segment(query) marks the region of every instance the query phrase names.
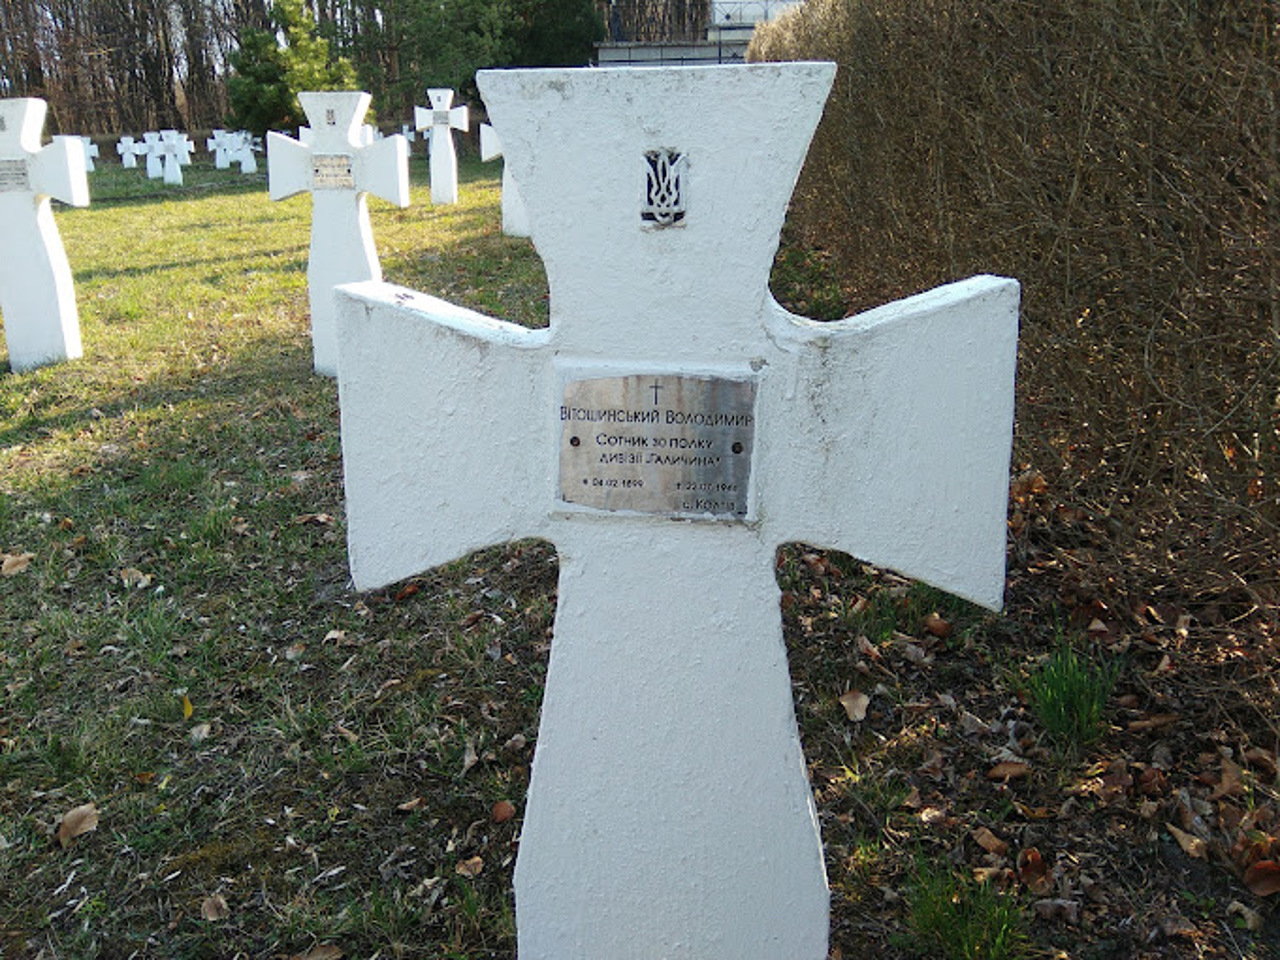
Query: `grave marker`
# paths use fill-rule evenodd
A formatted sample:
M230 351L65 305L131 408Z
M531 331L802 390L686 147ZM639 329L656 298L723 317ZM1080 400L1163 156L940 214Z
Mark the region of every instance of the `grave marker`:
M415 125L428 138L431 196L432 204L452 204L458 202L458 181L457 158L452 130L468 131L469 127L469 114L466 105L451 106L454 93L452 89L433 88L426 90L431 106L429 110L421 107L415 108Z
M503 167L501 204L503 233L510 236L529 237L528 215L518 189L512 179L508 165L504 163ZM500 156L502 152L500 139L491 124L485 124L480 126L480 145L481 159L486 161Z
M100 155L99 147L94 143L90 137L85 136L80 138L82 140L84 148L86 172L90 173L95 172L96 168L94 162Z
M172 129L160 131L160 154L163 159L163 181L169 185L183 185L182 167L190 164L194 145L184 133Z
M372 282L338 291L342 436L351 570L358 590L390 583L495 543L540 536L557 545L560 571L555 631L515 879L520 960L649 960L821 960L826 957L828 906L821 842L796 729L775 577L776 547L791 540L842 550L995 608L1001 605L1018 300L1016 281L980 276L828 325L796 317L775 303L766 287L787 203L835 71L831 64L791 63L733 67L482 71L476 77L526 205L552 290L550 329L527 330L412 291Z
M382 278L371 229L365 196L368 192L404 208L409 205L408 144L399 135L362 146L361 122L372 100L368 93L341 91L333 92L305 92L298 95L310 123L308 143L273 132L268 134L268 170L270 198L276 201L309 190L314 198L308 278L315 371L331 376L336 375L339 360L334 330L333 287L342 283Z
M123 169L136 169L138 155L142 150L142 144L135 141L133 137L125 135L121 137L117 144L116 149L121 158Z
M139 153L145 157L145 164L146 174L149 179L161 179L164 175L164 149L160 132L150 131L143 134L143 141Z
M40 146L47 108L45 100L28 98L0 100L0 303L11 368L17 371L83 355L73 278L52 212L50 197L75 206L88 206L89 194L83 142L79 137L54 137L51 145Z
M206 148L214 157L215 170L229 169L231 163L230 154L233 149L236 135L230 133L224 129L216 129L211 131L211 135L206 141Z

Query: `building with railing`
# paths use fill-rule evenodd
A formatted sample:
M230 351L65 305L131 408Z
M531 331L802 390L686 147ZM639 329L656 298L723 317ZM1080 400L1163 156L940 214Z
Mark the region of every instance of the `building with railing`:
M742 62L756 24L771 19L785 8L795 5L798 0L613 0L604 6L607 40L597 45L597 62L601 65L658 65Z

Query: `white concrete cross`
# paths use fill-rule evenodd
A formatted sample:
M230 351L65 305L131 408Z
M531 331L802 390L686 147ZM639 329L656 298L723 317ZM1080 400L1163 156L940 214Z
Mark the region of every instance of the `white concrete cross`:
M206 149L213 154L215 169L229 169L231 164L230 153L233 148L233 142L236 135L228 132L224 129L216 129L211 131L211 135L206 141Z
M99 147L94 143L90 137L84 136L80 138L84 145L86 172L95 172L96 168L94 162L100 155Z
M429 88L427 92L431 108L415 107L415 125L418 130L425 131L429 144L429 155L431 200L433 204L451 204L458 202L458 178L457 157L452 133L454 129L466 132L469 128L469 112L465 105L451 107L454 93L451 89Z
M416 132L412 123L405 123L401 125L401 135L405 136L407 142L412 144L416 138Z
M50 197L74 206L87 206L90 201L83 142L79 137L57 136L49 146L40 146L48 104L39 98L0 100L0 302L11 369L18 371L83 355L73 277L51 209Z
M511 176L509 167L504 163L503 167L501 204L503 233L510 236L525 237L530 236L528 215L518 189ZM480 151L482 160L487 161L500 156L502 152L501 141L492 125L485 123L480 126Z
M135 141L133 137L127 135L121 137L117 144L116 149L121 158L123 169L135 169L137 165L137 157L143 149L143 145Z
M183 185L182 167L190 165L194 145L186 135L179 131L170 129L161 131L159 151L163 159L163 180L168 185Z
M161 179L164 175L164 150L160 132L148 131L143 134L143 142L138 152L146 158L146 174L149 179Z
M256 173L258 169L254 148L254 141L250 131L240 131L228 134L226 152L228 163L238 163L242 174L249 174Z
M409 205L408 144L398 135L367 145L361 143L361 122L372 100L368 93L345 91L299 93L299 99L310 123L310 144L273 132L267 138L270 199L279 200L307 191L312 192L313 210L308 278L315 371L327 375L337 375L338 353L334 330L333 288L338 284L382 278L367 208L366 194L371 193L403 208Z
M339 289L340 394L350 565L358 590L385 585L492 544L533 536L554 542L560 561L557 614L515 881L519 960L825 960L829 910L822 847L794 715L774 570L777 546L794 540L848 552L994 608L1002 603L1019 289L1015 281L983 275L833 323L810 322L779 307L767 287L787 203L834 75L834 64L788 63L684 68L481 71L476 78L527 208L552 291L550 329L530 331L415 292L373 282Z

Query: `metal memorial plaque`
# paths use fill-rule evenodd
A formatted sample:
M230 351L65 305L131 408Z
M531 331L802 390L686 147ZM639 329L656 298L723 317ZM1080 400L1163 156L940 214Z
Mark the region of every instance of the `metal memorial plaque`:
M606 510L623 510L666 515L705 516L728 521L746 518L754 436L756 384L755 380L671 375L635 375L567 381L560 409L559 493L561 501Z
M432 124L437 126L450 124L451 120L450 110L447 109L443 110L434 110L432 114Z
M0 192L28 191L30 187L29 183L28 162L24 159L0 159Z
M351 155L313 155L313 189L355 189L355 183Z

